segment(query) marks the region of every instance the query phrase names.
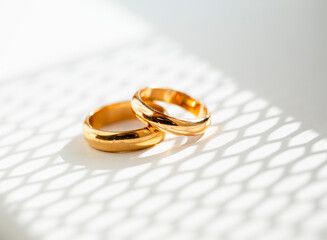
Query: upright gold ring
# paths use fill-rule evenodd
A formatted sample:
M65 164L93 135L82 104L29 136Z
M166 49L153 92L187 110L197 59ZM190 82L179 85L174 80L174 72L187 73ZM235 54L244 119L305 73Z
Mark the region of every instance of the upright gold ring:
M143 128L130 131L118 132L120 131L105 131L101 130L102 127L111 123L127 119L136 118L132 110L129 102L122 102L115 104L109 105L90 113L86 118L83 125L83 135L87 142L94 148L104 151L116 152L137 150L149 147L159 143L164 139L165 133L162 132L148 124ZM165 111L162 107L151 103L149 103L154 108L160 111Z
M179 135L195 135L202 134L210 126L211 120L211 115L206 106L188 95L174 90L161 88L143 88L136 92L131 101L132 108L138 118L149 123L154 127L162 131ZM170 116L161 111L150 106L148 103L156 100L162 101L178 105L198 117L197 119L184 119Z

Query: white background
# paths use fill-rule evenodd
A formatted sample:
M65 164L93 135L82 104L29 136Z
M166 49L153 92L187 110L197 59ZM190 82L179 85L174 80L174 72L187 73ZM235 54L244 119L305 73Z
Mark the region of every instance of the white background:
M166 2L92 1L0 1L0 99L1 103L0 154L0 239L286 239L326 239L327 206L326 185L327 170L326 113L325 109L326 95L326 7L324 1L279 1L275 2L211 1L202 2L192 1ZM169 87L186 92L206 103L212 113L212 125L202 138L190 138L168 135L164 142L152 148L136 152L118 154L99 152L89 147L82 138L81 127L83 119L88 112L103 105L129 99L137 89L145 86Z

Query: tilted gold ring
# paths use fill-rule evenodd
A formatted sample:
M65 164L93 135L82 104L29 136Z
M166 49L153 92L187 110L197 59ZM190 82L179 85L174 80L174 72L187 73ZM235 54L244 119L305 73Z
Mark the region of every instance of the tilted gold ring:
M201 103L197 100L181 92L169 89L159 88L143 88L136 92L131 101L131 106L137 117L146 122L150 123L154 127L162 131L180 135L195 135L202 134L209 126L211 121L211 117L210 113L203 103ZM170 116L149 106L149 102L156 101L154 100L162 101L178 105L198 117L197 119L183 119Z
M132 110L129 102L123 102L115 104L109 105L90 113L86 118L83 125L83 133L85 138L90 145L98 150L114 152L138 150L152 146L162 141L166 134L148 124L146 127L130 131L125 131L121 132L117 131L106 131L100 130L102 127L111 123L127 119L136 118ZM165 111L163 108L157 105L148 103L160 111Z

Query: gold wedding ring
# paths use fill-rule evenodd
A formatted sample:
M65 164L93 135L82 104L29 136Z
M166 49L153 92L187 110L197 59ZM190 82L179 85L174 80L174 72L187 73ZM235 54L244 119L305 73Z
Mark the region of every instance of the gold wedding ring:
M89 114L86 118L83 125L83 133L85 138L90 145L98 150L114 152L138 150L152 146L162 141L166 134L153 127L148 122L146 127L130 131L125 131L121 132L117 131L105 131L101 130L102 127L111 123L123 120L136 118L132 110L129 102L122 102L115 104L109 105L99 109ZM152 108L165 112L165 111L162 107L152 103L148 103Z
M179 135L195 135L202 134L209 127L211 120L211 115L207 108L197 100L181 92L169 89L159 88L143 88L135 93L131 101L132 108L138 118L148 123L152 126L162 131ZM150 106L148 103L157 100L175 104L194 114L198 118L189 120L170 116L161 111Z

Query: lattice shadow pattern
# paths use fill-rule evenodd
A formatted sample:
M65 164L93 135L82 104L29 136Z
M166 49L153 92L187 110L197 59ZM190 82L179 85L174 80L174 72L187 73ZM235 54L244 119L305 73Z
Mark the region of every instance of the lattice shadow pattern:
M98 54L26 77L2 82L0 91L1 107L0 169L1 221L6 223L0 234L5 239L201 239L326 239L327 205L327 141L313 130L305 129L300 123L263 99L256 96L250 91L242 90L229 78L200 60L179 50L178 46L164 39L123 46L119 49ZM103 153L90 148L83 140L81 134L81 124L86 113L102 105L128 99L139 88L146 86L160 86L174 88L186 92L207 104L213 115L213 125L201 139L170 136L161 144L146 150L122 154Z

